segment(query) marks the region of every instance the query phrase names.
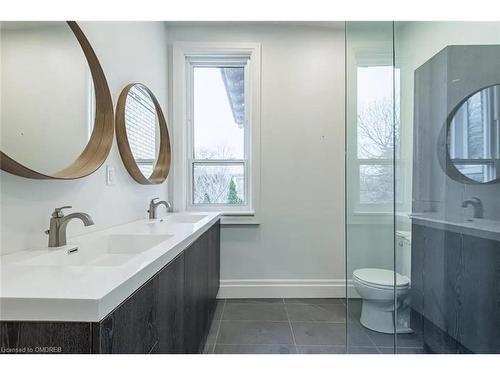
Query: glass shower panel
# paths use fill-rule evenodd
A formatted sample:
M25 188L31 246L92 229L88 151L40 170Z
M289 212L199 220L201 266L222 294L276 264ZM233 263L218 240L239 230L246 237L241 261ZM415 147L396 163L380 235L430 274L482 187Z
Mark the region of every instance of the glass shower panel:
M395 265L397 274L411 279L410 293L404 296L396 292L397 319L405 319L409 313L411 334L398 332L396 351L402 353L500 353L500 189L499 173L500 169L500 87L500 22L395 22L395 65L401 76L399 137L396 147L396 242Z
M393 22L347 22L346 27L346 234L347 248L346 255L347 285L347 352L352 353L393 353L395 349L394 342L394 204L394 175L395 107L394 93L399 81L393 62Z

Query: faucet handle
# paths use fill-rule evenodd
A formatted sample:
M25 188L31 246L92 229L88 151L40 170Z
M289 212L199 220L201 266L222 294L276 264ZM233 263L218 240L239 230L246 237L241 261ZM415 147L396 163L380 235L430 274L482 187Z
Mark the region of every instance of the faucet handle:
M155 200L158 200L160 198L158 197L154 198L151 200L151 203L155 203Z
M52 217L55 218L60 218L64 216L64 213L61 211L64 209L69 209L73 207L71 206L63 206L61 207L55 208L53 214L52 212Z

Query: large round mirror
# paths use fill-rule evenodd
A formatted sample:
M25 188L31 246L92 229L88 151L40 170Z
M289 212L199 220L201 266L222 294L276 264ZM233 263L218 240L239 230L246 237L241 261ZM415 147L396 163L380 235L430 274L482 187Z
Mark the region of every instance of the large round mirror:
M477 183L488 183L500 179L500 85L492 85L473 94L460 103L452 114L448 129L447 140L447 145L449 161L454 170L452 174L457 176L466 181Z
M122 92L118 101L116 115L116 130L119 149L124 163L131 176L138 182L142 184L160 184L167 178L170 167L170 142L166 122L159 104L152 92L143 84L135 83L126 86Z
M0 84L1 106L1 130L0 145L2 152L2 169L25 177L67 179L83 177L95 171L104 161L111 147L113 130L113 110L111 98L101 67L88 41L76 23L72 22L0 22L0 55L1 75Z

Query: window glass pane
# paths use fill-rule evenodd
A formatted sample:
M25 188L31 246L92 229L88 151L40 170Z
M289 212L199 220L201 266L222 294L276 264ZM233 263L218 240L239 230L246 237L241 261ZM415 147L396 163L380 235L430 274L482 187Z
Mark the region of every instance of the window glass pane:
M244 95L244 67L195 67L193 76L194 96L194 159L244 159L244 114L245 110Z
M480 158L484 157L485 152L484 148L485 144L484 139L483 112L481 96L482 98L481 91L473 96L467 101L468 119L469 126L468 127L468 143L469 157L473 159L476 158Z
M496 154L496 147L498 143L491 139L495 137L496 127L494 116L494 109L490 107L490 102L494 96L495 88L491 87L483 90L470 97L459 109L453 117L450 128L450 155L452 159L475 159L494 158Z
M244 163L224 164L217 165L204 163L194 163L193 170L193 204L214 204L237 205L241 205L245 204L245 186Z
M393 197L393 168L391 164L386 164L384 165L360 165L359 181L360 191L360 204L388 204L392 203Z
M459 172L471 179L475 181L482 182L488 182L495 178L496 172L494 163L484 164L460 164L454 163Z
M357 72L357 128L358 158L365 159L393 159L394 129L398 129L399 99L399 69L395 69L395 81L396 113L393 109L393 90L392 85L387 85L387 82L393 82L393 66L374 66L372 67L358 67ZM396 123L393 127L393 118L394 112L396 115ZM396 130L396 138L398 133Z
M125 118L127 137L134 158L139 168L144 176L151 176L159 149L159 141L156 137L158 125L159 126L153 101L147 92L138 85L134 85L128 92L126 103Z

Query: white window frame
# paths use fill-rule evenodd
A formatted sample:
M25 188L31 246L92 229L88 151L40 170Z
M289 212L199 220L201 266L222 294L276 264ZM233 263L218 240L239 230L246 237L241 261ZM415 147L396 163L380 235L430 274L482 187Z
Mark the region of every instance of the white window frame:
M359 50L359 56L353 59L349 78L352 84L348 93L351 103L348 110L356 114L355 121L350 120L348 126L354 126L355 131L349 131L350 135L348 139L348 147L354 152L349 152L349 178L355 194L349 194L349 204L352 208L351 211L354 216L392 216L394 213L394 203L376 204L360 203L360 170L362 165L394 165L392 159L358 158L358 124L357 99L358 80L357 73L359 67L374 67L381 66L394 67L391 63L392 55L384 54L376 54L366 49ZM401 205L407 193L405 185L401 191L400 200L396 205ZM398 157L395 162L396 169L400 162L400 158ZM395 169L393 173L398 173ZM366 57L371 55L375 57Z
M174 153L173 158L173 197L174 209L178 211L215 211L223 213L222 224L258 224L257 214L259 201L260 187L260 127L261 105L261 46L257 43L177 42L173 44L171 79L172 85L172 110L171 120L174 135L173 146ZM192 85L192 73L195 66L213 66L216 60L218 65L229 66L245 66L245 154L244 159L224 160L193 160L193 149L192 96L189 89ZM196 205L192 203L192 175L193 167L195 162L225 164L244 163L246 181L245 192L246 200L244 205Z

